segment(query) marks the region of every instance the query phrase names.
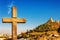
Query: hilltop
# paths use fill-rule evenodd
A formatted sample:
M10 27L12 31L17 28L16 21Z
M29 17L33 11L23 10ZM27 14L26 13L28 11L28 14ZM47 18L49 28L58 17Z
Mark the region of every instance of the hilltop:
M41 32L52 31L57 31L60 26L60 21L54 21L51 17L47 22L41 25L40 25L33 30L31 31Z
M58 21L54 21L51 17L47 22L41 25L40 25L32 30L28 31L31 32L42 32L53 31L59 31L60 25L60 21L56 20Z

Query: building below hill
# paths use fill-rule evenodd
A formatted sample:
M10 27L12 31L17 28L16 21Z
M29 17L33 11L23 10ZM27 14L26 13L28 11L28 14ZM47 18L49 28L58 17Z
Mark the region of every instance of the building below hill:
M7 35L5 34L0 34L0 40L7 40Z

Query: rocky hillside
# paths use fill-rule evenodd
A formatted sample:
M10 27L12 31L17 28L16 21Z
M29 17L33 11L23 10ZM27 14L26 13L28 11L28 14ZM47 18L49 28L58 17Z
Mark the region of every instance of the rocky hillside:
M26 38L30 40L56 40L54 39L59 40L60 38L60 21L54 21L51 17L47 22L41 25L40 25L34 29L26 32L25 33L21 33L20 36L18 34L18 38Z

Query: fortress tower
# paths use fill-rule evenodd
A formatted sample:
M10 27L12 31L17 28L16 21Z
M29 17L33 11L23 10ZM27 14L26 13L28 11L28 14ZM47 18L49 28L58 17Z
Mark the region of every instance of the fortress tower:
M58 20L54 21L58 23L60 22L59 20Z
M47 21L50 22L54 22L54 19L53 21L52 17Z

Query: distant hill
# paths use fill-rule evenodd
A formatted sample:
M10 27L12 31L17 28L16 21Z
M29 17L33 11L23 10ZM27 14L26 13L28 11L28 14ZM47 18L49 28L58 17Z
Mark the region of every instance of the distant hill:
M41 32L51 31L55 31L58 30L59 26L60 28L60 21L54 21L51 17L47 22L41 25L40 25L34 29L29 31Z

